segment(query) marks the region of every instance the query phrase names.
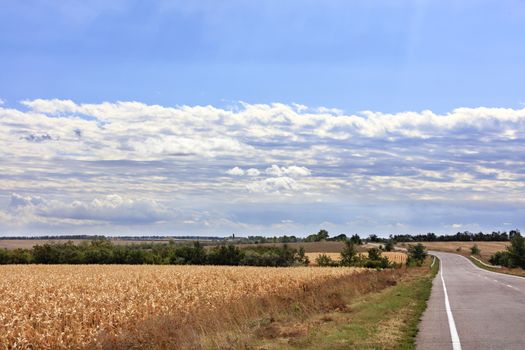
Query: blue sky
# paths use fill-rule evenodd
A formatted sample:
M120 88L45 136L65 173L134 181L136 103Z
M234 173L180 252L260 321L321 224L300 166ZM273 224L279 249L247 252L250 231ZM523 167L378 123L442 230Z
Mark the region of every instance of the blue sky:
M525 182L524 113L525 5L518 1L38 1L3 1L0 10L0 153L3 171L0 188L0 233L223 234L306 234L324 227L334 232L403 233L507 229L523 226Z

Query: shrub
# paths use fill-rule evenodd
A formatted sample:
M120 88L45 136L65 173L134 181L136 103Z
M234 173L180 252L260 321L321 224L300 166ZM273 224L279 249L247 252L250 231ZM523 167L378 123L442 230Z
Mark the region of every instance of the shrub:
M231 244L227 246L223 245L212 248L209 252L207 258L207 263L215 265L239 265L244 257L244 253L238 248Z
M343 250L341 252L341 259L340 264L343 266L352 266L355 264L357 252L355 248L354 243L350 240L345 242L345 246Z
M428 254L424 245L420 243L419 243L415 245L409 245L408 249L408 262L410 263L414 262L415 263L419 266L421 266Z
M392 240L388 240L384 246L384 250L388 252L393 251L394 249L394 244Z
M381 258L381 251L377 248L371 248L369 249L368 250L368 260L380 260Z
M336 266L339 264L327 255L325 254L320 254L316 259L316 264L319 266L325 267L330 266Z
M474 244L470 249L472 255L478 255L480 254L480 250L477 244Z
M490 257L489 262L493 265L499 265L509 267L510 263L510 256L508 252L506 251L499 251Z

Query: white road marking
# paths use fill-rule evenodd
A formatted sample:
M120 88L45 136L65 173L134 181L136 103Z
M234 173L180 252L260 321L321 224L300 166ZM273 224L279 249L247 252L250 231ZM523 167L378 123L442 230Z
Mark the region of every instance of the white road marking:
M436 258L434 255L433 259L432 264L431 262L430 268L432 268L435 262Z
M445 302L446 310L449 326L452 342L453 350L461 350L461 346L454 319L451 310L448 296L445 282L443 276L443 263L441 266L441 273L440 273L444 291L445 298Z

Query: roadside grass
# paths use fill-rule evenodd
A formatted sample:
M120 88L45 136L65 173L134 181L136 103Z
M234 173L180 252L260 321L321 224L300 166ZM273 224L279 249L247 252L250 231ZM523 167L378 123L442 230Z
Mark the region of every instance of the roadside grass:
M494 272L525 277L525 269L517 268L508 268L504 267L498 268L493 268L482 264L471 257L470 248L474 244L478 245L481 251L481 254L475 257L487 264L491 264L489 262L490 256L499 251L504 251L509 242L484 242L474 241L472 242L420 242L429 250L447 252L461 255L467 258L474 263L477 267ZM399 246L405 248L410 244L416 244L405 242L398 244Z
M395 284L381 291L363 295L357 298L343 294L342 298L346 306L338 310L313 315L299 322L295 321L274 322L271 326L274 330L289 330L272 333L260 333L260 339L251 344L248 348L271 350L276 349L414 349L418 325L425 309L431 292L432 281L439 268L439 260L430 268L432 257L428 257L423 267L417 267L407 268L402 277L397 280ZM303 330L294 334L290 329Z
M506 274L518 276L523 277L525 277L525 270L520 268L510 268L502 267L498 268L494 267L490 267L481 263L477 260L470 256L468 256L468 258L472 263L478 267L489 271Z

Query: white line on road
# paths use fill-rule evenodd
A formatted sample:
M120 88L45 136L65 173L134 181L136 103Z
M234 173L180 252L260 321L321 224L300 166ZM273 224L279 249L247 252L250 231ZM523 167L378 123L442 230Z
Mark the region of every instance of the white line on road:
M434 255L433 259L432 264L431 262L430 268L432 268L435 262L436 258Z
M453 350L461 350L461 346L459 336L456 327L452 312L451 311L449 300L445 283L443 276L443 265L441 265L441 273L440 273L444 291L446 311L449 324L449 326L452 342Z

